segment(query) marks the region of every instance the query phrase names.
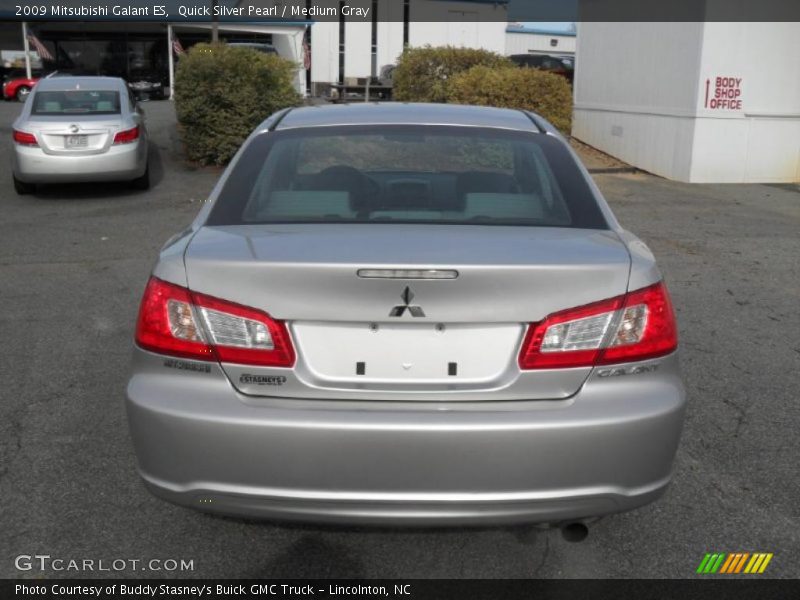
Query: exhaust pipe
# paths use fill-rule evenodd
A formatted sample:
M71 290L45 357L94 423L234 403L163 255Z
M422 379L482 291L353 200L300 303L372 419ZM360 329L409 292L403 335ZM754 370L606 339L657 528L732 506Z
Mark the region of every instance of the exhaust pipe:
M565 541L574 543L583 541L587 538L589 531L587 525L583 522L578 521L574 522L563 523L560 528L563 537Z

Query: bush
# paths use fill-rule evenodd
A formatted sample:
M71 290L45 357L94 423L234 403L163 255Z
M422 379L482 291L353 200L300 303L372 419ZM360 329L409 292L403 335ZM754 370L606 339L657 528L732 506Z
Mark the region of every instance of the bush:
M485 66L476 66L453 77L448 87L448 101L454 103L523 109L534 111L549 121L564 134L568 135L571 128L572 106L572 92L568 81L559 75L531 68L510 67L492 68Z
M228 162L255 127L271 114L282 108L299 104L300 98L294 87L293 82L296 65L278 56L259 52L250 48L230 47L223 44L197 44L179 60L175 82L175 106L182 138L189 158L200 163L221 165Z
M513 65L508 59L492 52L480 49L458 48L450 46L438 47L425 46L418 48L407 48L399 58L393 74L393 98L399 101L422 102L446 102L448 97L447 88L452 77L477 65L483 65L487 67L503 67Z

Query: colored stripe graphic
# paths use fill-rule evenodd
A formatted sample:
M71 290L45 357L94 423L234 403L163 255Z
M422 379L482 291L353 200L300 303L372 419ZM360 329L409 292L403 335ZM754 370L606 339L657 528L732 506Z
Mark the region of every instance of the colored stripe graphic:
M732 553L728 555L730 559L719 573L733 573L741 557L741 553Z
M757 570L763 560L764 554L754 553L743 573L749 574L750 573L757 572Z
M705 569L707 565L710 560L711 554L707 553L706 553L696 571L696 573L705 573Z
M728 573L737 556L737 555L732 553L728 554L727 558L721 568L720 573Z
M707 553L697 569L697 573L716 573L725 558L726 554L724 553Z
M712 564L709 572L711 573L715 573L718 571L726 556L724 553L719 553L718 557L714 563Z
M739 573L743 567L746 560L749 556L749 553L735 553L728 569L720 571L722 573L732 574L735 573Z
M696 573L701 574L759 574L763 573L774 555L771 553L756 553L738 552L736 553L706 553L701 562L697 568Z
M766 567L773 555L772 553L754 553L743 573L763 573Z
M740 573L746 561L749 557L751 553L744 553L741 557L736 566L735 573Z

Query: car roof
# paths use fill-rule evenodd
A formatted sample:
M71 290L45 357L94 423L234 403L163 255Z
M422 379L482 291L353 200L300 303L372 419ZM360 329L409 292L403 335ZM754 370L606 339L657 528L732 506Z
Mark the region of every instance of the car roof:
M89 76L64 76L60 77L44 78L39 80L36 87L36 91L64 91L77 89L90 90L114 90L121 91L125 89L125 83L121 78L113 77Z
M528 114L520 110L488 107L447 104L405 103L386 102L382 103L366 103L359 103L311 106L293 109L286 113L274 129L279 130L306 127L349 125L387 125L392 124L415 125L445 125L499 128L539 132L540 130Z

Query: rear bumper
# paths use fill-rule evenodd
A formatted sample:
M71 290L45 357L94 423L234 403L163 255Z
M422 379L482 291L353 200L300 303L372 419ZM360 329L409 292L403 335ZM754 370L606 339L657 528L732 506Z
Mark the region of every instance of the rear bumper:
M13 149L13 169L16 179L26 183L53 183L87 181L119 181L135 179L143 174L147 165L147 149L145 141L140 140L134 143L112 146L105 153L76 156L46 154L41 148L15 145Z
M418 525L494 524L520 522L554 522L592 517L632 509L656 499L667 486L682 426L685 398L674 355L651 362L660 364L657 372L602 379L592 375L577 395L565 401L411 403L257 399L236 393L217 366L206 374L164 368L164 359L137 349L136 372L128 386L127 410L141 474L151 492L174 503L223 514L305 521Z

